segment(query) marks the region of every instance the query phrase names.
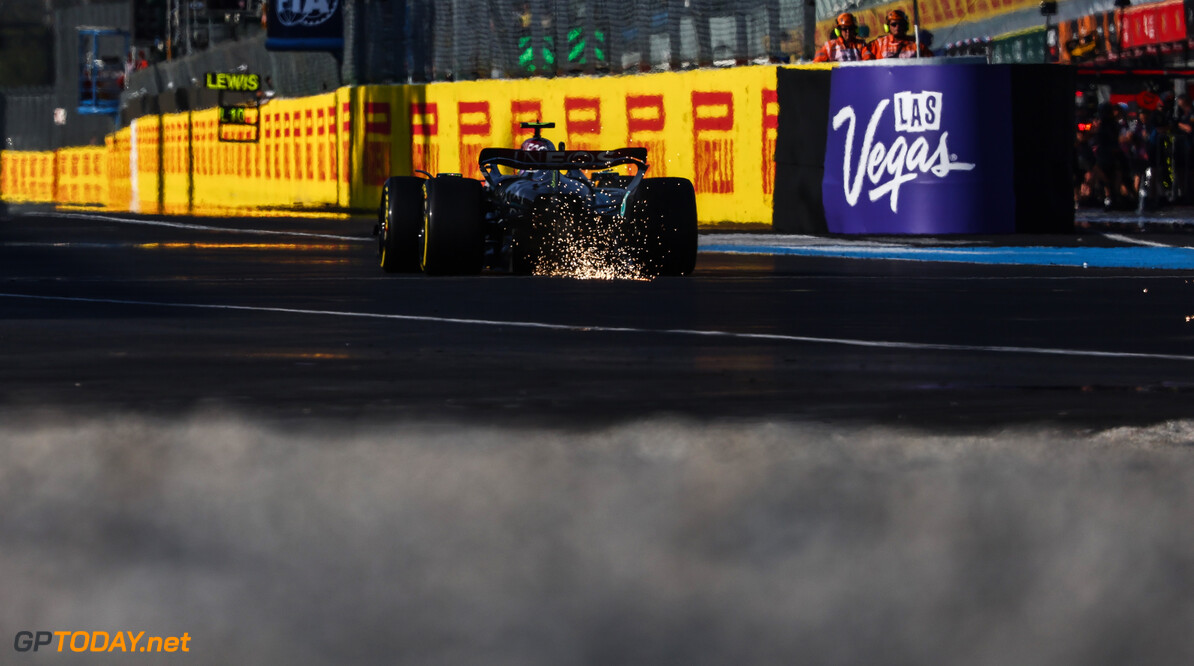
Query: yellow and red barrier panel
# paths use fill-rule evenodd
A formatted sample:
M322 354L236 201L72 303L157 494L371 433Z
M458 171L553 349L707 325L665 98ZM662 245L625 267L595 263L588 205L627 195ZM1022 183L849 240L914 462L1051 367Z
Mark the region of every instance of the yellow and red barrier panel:
M57 176L57 188L55 199L58 203L81 205L96 205L105 203L108 198L108 185L106 172L108 151L106 147L78 147L61 149L55 152L55 168Z
M107 197L103 204L107 207L114 210L129 210L132 195L130 161L132 128L123 128L113 134L106 137L106 154Z
M411 130L415 125L411 115L423 96L427 86L366 86L352 89L342 108L350 120L344 124L345 139L343 155L347 168L341 175L342 181L349 186L347 194L354 208L376 208L380 200L381 186L390 175L413 173L412 169L424 167L413 166L412 151L417 149Z
M192 176L195 170L192 166L192 142L190 116L189 112L161 115L162 144L161 148L162 212L169 214L186 214L190 212L192 193Z
M190 113L192 168L192 206L208 210L340 206L337 181L338 169L336 138L337 111L335 92L307 98L274 100L258 108L246 110L246 119L258 126L220 124L216 108Z
M619 77L442 83L409 87L405 131L395 133L395 152L409 140L410 169L432 172L455 172L478 178L477 158L481 149L490 146L517 147L531 132L520 128L520 122L540 120L557 123L543 134L571 149L603 149L638 146L648 148L651 176L672 176L692 179L698 198L698 212L702 222L757 222L770 220L774 180L774 147L778 113L774 67L752 67L726 70ZM399 159L391 159L397 173L411 173ZM363 190L357 200L375 201L373 190Z
M144 116L133 121L130 125L129 158L129 170L130 190L128 207L131 212L158 213L162 211L164 189L162 128L163 124L163 116ZM120 208L119 202L114 202L116 208Z
M3 200L18 203L50 203L55 202L57 173L55 152L49 151L1 151L0 156L0 196Z

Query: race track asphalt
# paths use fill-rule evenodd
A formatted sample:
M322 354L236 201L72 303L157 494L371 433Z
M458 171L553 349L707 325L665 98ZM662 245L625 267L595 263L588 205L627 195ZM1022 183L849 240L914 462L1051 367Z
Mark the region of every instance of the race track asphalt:
M159 219L62 212L12 217L4 224L0 260L0 298L6 341L3 405L47 405L88 413L124 410L181 414L208 404L273 416L388 417L415 414L425 417L593 424L651 415L836 419L864 422L983 426L1026 422L1139 423L1188 416L1194 377L1194 272L1194 252L1183 235L1084 232L1071 236L960 239L822 238L732 234L704 235L696 274L689 279L591 280L496 275L440 279L382 274L375 265L369 219Z

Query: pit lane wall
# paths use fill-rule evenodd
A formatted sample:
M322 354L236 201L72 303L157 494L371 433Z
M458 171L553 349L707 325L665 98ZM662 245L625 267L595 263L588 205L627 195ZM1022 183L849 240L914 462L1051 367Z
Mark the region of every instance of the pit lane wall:
M219 125L216 109L143 116L108 137L104 146L69 148L47 153L0 151L0 198L6 201L100 206L110 210L168 214L207 213L228 209L241 214L264 209L373 210L378 205L382 183L388 175L408 175L420 170L480 176L475 159L486 146L516 146L531 133L518 127L521 121L539 120L557 123L545 135L573 150L636 146L648 148L651 176L680 176L694 181L701 223L770 223L775 179L774 155L779 116L775 66L760 66L618 77L475 81L405 86L356 86L312 97L272 100L261 107L257 129Z

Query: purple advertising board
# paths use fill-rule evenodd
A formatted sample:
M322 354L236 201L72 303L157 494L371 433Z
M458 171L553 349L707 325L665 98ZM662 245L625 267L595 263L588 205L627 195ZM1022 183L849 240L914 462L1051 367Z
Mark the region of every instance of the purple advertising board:
M1011 80L1009 67L980 64L956 64L926 59L915 64L878 62L835 68L831 75L829 123L827 135L822 192L828 232L843 234L945 234L1014 233L1015 219L1012 169Z

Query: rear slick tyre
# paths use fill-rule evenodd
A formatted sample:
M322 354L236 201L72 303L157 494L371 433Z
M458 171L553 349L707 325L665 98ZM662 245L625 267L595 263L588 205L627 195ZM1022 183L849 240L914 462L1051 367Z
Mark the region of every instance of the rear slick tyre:
M406 273L419 271L419 234L423 221L424 200L423 189L423 179L415 177L399 177L390 177L384 184L379 215L379 264L386 273Z
M483 188L479 181L461 177L441 176L425 182L426 204L421 235L422 247L420 267L427 275L468 275L480 273L484 261L483 208Z
M656 275L669 276L685 276L691 274L695 268L698 243L696 202L692 182L683 178L646 178L641 182L627 208L626 213L635 228L644 234L645 252L649 272Z

